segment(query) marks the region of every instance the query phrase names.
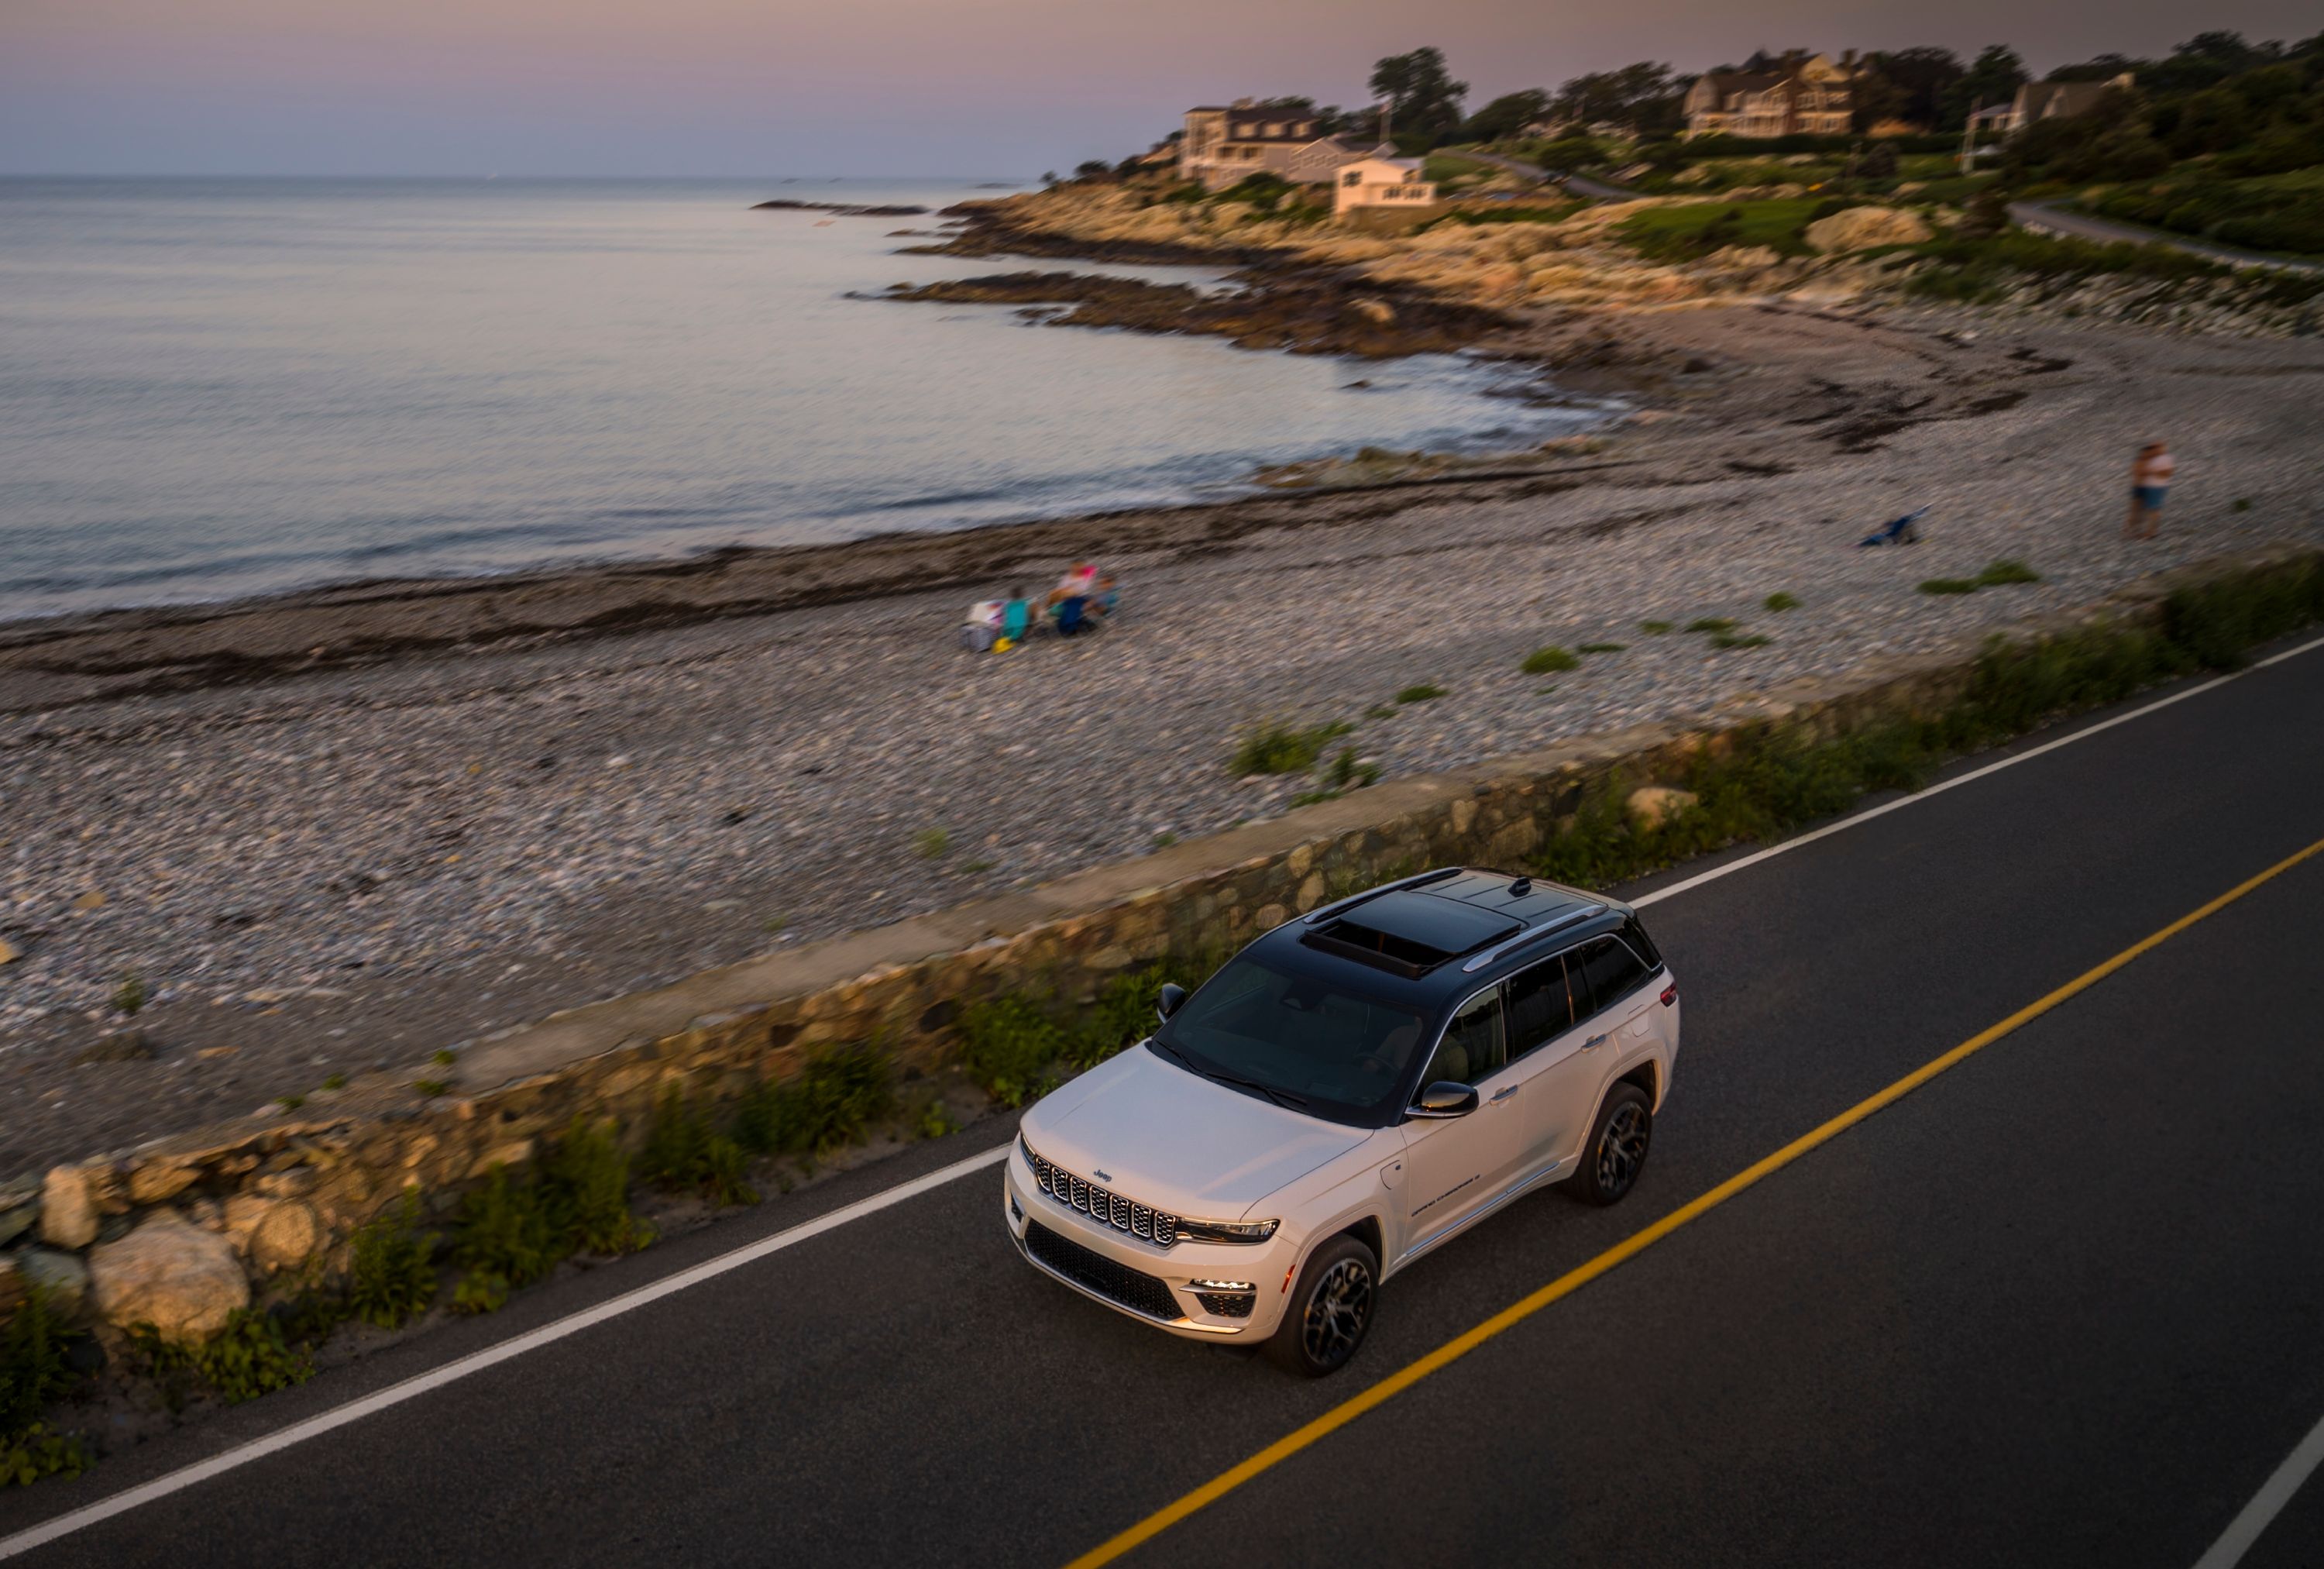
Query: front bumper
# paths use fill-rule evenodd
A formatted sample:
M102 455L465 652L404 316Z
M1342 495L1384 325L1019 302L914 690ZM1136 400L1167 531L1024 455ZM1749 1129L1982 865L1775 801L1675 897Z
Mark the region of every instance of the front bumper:
M1284 1311L1291 1269L1297 1264L1297 1242L1281 1230L1265 1242L1247 1245L1185 1242L1165 1248L1099 1223L1039 1189L1019 1142L1004 1166L1003 1220L1021 1256L1037 1269L1071 1289L1137 1321L1189 1339L1214 1341L1260 1341L1271 1335ZM1255 1289L1249 1316L1235 1316L1210 1312L1191 1283L1197 1280L1250 1282ZM1161 1294L1148 1288L1123 1291L1116 1282L1124 1270L1159 1283ZM1036 1246L1028 1239L1037 1223L1068 1246ZM1096 1263L1078 1267L1078 1255L1095 1255Z

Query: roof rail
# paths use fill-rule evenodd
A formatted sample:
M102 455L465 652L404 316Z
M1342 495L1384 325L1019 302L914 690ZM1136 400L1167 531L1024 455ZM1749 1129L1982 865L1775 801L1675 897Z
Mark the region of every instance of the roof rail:
M1385 883L1317 909L1304 918L1304 924L1312 926L1378 896L1393 891L1420 887L1459 875L1465 868L1456 865L1438 868L1423 873Z
M1605 912L1609 907L1601 903L1588 905L1565 912L1555 918L1526 930L1466 961L1462 967L1464 973L1475 972L1519 949Z

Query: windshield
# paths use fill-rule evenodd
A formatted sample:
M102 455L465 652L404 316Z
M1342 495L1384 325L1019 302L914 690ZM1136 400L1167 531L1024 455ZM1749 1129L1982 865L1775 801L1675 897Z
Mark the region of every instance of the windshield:
M1242 957L1230 963L1185 1002L1154 1038L1165 1050L1197 1073L1250 1089L1293 1108L1336 1121L1368 1122L1394 1098L1423 1037L1423 1021L1417 1011L1385 1003Z

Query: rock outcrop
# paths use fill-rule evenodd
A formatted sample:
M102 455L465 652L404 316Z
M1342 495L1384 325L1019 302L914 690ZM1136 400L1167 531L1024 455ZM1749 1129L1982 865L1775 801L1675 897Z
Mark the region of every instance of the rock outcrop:
M1932 230L1918 214L1906 209L1876 207L1850 208L1809 225L1804 232L1807 242L1815 251L1827 254L1865 250L1886 245L1922 243L1932 237Z

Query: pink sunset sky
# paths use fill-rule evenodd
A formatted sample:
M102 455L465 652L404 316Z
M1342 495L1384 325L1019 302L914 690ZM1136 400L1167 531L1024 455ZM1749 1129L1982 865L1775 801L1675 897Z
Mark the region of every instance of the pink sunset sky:
M2313 0L1965 0L1940 6L1881 0L1635 0L1600 5L1490 0L1180 0L1165 6L1119 0L844 0L814 6L784 0L0 0L0 172L1026 176L1093 156L1120 158L1172 128L1188 103L1286 92L1355 105L1377 57L1434 43L1472 88L1470 102L1647 57L1694 70L1766 47L2015 46L2037 71L2099 52L2154 53L2200 30L2227 28L2258 38L2308 36L2319 25Z

